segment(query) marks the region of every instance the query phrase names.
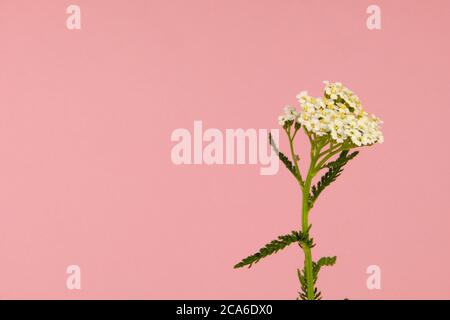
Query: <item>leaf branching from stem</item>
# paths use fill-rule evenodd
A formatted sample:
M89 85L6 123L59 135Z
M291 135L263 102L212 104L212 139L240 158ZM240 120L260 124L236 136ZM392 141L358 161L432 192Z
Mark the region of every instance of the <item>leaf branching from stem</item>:
M359 152L357 151L350 154L348 150L343 150L340 154L338 158L334 161L328 163L326 166L328 170L321 178L317 184L311 188L310 201L310 207L312 207L322 191L339 177L343 170L343 167L351 160L357 156Z
M273 149L276 153L281 161L286 167L294 176L296 179L300 181L301 179L300 173L297 170L295 166L289 159L286 155L281 152L276 144L273 140L271 135L269 132L269 142Z
M320 258L317 262L313 262L313 273L314 295L314 300L321 300L322 296L321 293L315 285L317 281L320 269L324 266L333 266L336 262L337 257L336 256L332 257L324 257ZM301 270L297 268L297 273L300 284L301 290L299 293L299 299L308 300L308 288L307 283L308 283L306 274L305 269Z
M303 233L298 231L292 231L291 234L284 235L280 236L276 239L267 244L256 253L243 259L243 260L234 266L234 268L241 268L245 266L251 267L254 264L258 262L263 258L276 253L281 250L293 243L298 243L300 246L305 245L312 247L314 246L313 239L310 239L308 234Z

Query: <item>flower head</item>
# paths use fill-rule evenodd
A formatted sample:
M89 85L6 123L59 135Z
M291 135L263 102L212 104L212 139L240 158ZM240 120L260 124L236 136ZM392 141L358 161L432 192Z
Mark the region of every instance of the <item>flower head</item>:
M296 121L302 125L308 132L320 137L321 136L329 135L331 139L338 143L347 143L352 146L365 146L383 142L383 137L380 126L383 122L374 115L369 115L362 107L359 98L349 89L339 82L333 83L325 81L324 96L319 98L315 98L308 95L307 91L302 91L297 97L301 107L301 112L297 112L293 107L286 107L283 115L279 117L279 122L281 126L291 125L291 121Z
M299 115L299 114L294 107L287 105L284 109L284 114L278 117L279 124L282 126L290 125L293 123L297 122Z

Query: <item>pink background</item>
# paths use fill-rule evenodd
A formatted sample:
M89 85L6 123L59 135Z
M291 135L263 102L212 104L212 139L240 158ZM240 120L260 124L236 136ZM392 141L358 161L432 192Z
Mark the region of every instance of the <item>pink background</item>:
M295 245L247 270L233 270L232 265L278 235L299 228L300 200L295 182L282 166L277 176L259 176L259 165L225 166L174 166L170 158L172 130L179 128L193 129L193 120L202 120L205 128L277 128L276 118L285 104L295 102L295 95L303 88L320 95L323 80L342 81L360 95L367 110L384 119L385 144L364 150L333 186L322 195L311 216L317 246L313 256L338 255L338 265L322 272L319 285L327 299L450 298L450 231L448 120L450 115L449 46L450 1L346 1L288 0L178 1L110 0L43 1L0 0L0 298L240 298L295 299L298 288L295 269L302 265L303 255ZM374 2L382 9L382 31L369 31L366 27L366 7ZM66 266L75 264L82 268L82 291L69 291L66 287ZM373 264L382 267L382 291L366 289L366 267ZM67 5L78 4L82 11L82 31L66 30Z

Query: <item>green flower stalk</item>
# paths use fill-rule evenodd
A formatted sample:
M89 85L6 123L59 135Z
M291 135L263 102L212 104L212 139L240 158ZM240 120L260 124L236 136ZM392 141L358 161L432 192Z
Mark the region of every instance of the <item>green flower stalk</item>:
M302 197L301 227L299 231L293 231L289 234L281 236L266 245L255 254L247 257L237 264L234 268L250 267L264 258L277 252L294 243L298 243L304 254L304 264L303 269L298 269L297 273L300 284L299 298L305 300L318 300L322 298L321 293L316 286L319 273L322 267L335 265L336 257L323 257L314 262L312 252L315 244L310 235L311 227L309 220L309 214L319 196L342 172L345 165L357 155L358 151L350 152L350 150L383 142L383 137L380 126L382 121L373 115L369 115L363 110L359 98L351 91L340 83L333 83L325 82L324 96L319 98L310 97L304 90L297 97L301 107L301 112L290 106L285 107L284 114L277 119L288 137L291 160L280 151L269 135L269 142L281 160L297 181ZM300 131L308 137L310 145L310 154L309 169L303 176L299 167L299 158L295 150L295 139ZM313 185L313 180L324 171L317 183Z

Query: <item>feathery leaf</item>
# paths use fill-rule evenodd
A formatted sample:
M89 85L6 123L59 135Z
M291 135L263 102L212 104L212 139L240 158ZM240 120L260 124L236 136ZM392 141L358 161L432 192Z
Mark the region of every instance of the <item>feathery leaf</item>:
M281 152L275 142L273 141L271 133L269 133L269 142L273 149L276 153L281 161L286 167L294 176L298 181L300 178L299 174L296 169L296 168L286 155Z
M335 161L329 162L326 166L328 170L321 178L317 185L311 188L310 200L309 200L311 208L323 190L338 178L343 171L343 167L351 160L359 154L358 150L348 155L348 150L346 150L341 152L339 156Z
M313 273L314 295L314 300L321 300L322 296L320 291L315 287L321 267L326 266L331 266L335 264L337 257L336 256L332 257L324 257L320 258L317 262L313 262ZM301 290L298 299L307 300L308 298L307 276L305 269L301 270L297 269L297 274L299 279Z
M301 232L296 231L292 231L292 233L290 234L280 236L276 239L267 244L256 253L243 259L243 260L234 266L234 268L240 268L246 266L250 267L254 264L258 262L263 258L276 253L291 244L297 242L300 246L303 245L313 246L313 242L308 235Z

